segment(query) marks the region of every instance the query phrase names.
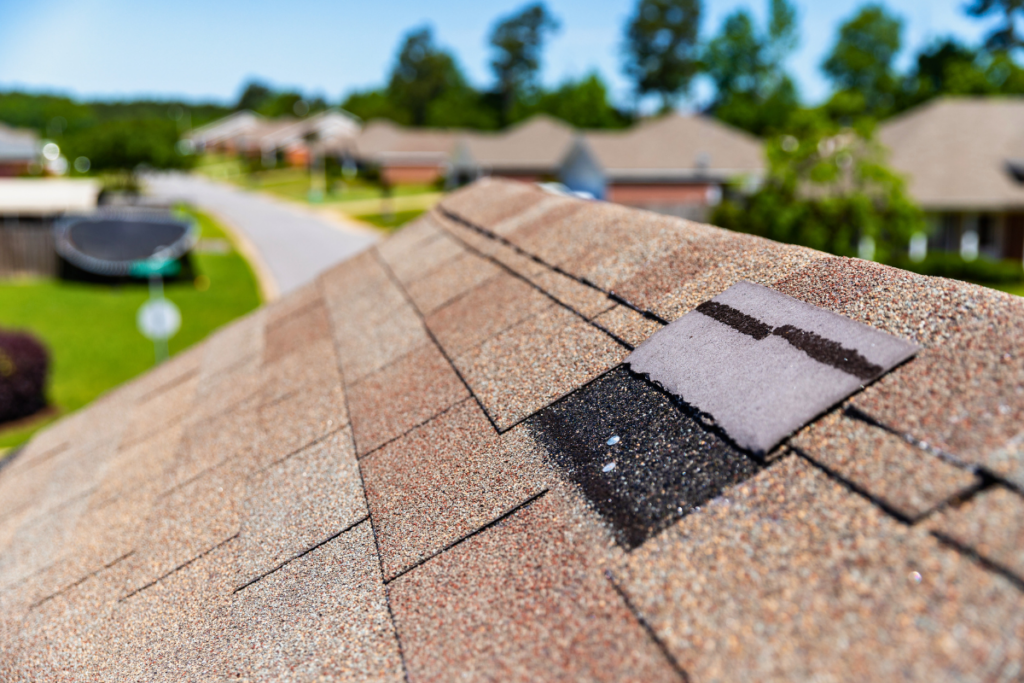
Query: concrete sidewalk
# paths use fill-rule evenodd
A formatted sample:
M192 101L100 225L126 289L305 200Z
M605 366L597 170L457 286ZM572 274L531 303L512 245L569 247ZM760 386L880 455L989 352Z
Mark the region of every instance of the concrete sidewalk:
M359 252L373 244L380 237L360 223L349 221L338 215L328 216L275 200L264 195L213 182L198 176L178 173L153 175L146 177L147 189L151 195L163 201L184 201L216 216L245 237L255 250L254 256L261 262L254 265L266 279L268 272L274 283L264 291L285 294L305 284L327 268Z

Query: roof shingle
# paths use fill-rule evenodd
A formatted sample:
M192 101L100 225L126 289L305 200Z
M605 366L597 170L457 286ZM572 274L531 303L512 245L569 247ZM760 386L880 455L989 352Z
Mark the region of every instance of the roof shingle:
M439 206L383 243L327 272L314 285L231 324L200 345L43 430L0 473L0 680L252 679L491 680L982 679L1017 676L1024 661L1024 571L1019 560L1024 454L1019 426L1024 415L1024 300L964 283L925 277L613 205L554 196L530 185L488 180L447 196ZM630 374L621 361L655 332L744 279L921 346L920 354L816 418L767 458L738 450L712 418ZM651 522L627 544L614 526L622 504ZM556 413L560 421L555 441L539 425Z

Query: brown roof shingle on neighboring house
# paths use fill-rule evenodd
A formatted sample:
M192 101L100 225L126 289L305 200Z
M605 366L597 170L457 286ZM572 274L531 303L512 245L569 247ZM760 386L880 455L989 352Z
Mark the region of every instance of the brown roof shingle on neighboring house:
M907 177L909 194L927 210L999 211L1024 209L1024 185L1011 172L1010 163L1024 164L1024 98L980 98L939 98L885 122L880 128L878 138L890 150L889 163L894 169Z
M335 151L346 151L359 159L369 163L389 165L440 165L446 161L453 148L455 141L462 131L446 129L408 128L384 119L371 120L353 139L338 144Z
M1024 659L1024 570L1020 516L1024 506L1024 353L1024 299L961 282L932 278L622 207L552 195L529 184L485 179L456 193L392 238L323 274L316 283L231 324L206 341L42 431L0 470L0 680L533 680L1008 680L1019 677ZM721 424L622 363L631 351L674 321L745 280L829 312L817 333L827 348L834 313L921 348L916 355L819 415L763 456L737 447Z
M457 168L478 168L486 173L534 175L539 176L556 174L570 147L576 134L572 127L559 119L541 113L499 132L491 133L467 132L458 139L453 162Z
M587 131L584 138L611 182L677 182L690 178L711 178L730 180L741 175L760 173L765 169L761 142L743 131L732 128L709 117L672 114L645 122L625 131Z

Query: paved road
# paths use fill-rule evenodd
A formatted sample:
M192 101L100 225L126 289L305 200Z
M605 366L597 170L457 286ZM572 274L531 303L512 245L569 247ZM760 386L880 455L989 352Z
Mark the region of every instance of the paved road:
M317 274L370 246L377 238L373 233L355 224L348 224L342 219L321 218L314 213L261 195L206 180L198 176L182 174L163 174L147 177L149 193L160 200L182 200L215 214L245 234L262 259L274 280L278 291L283 295L312 280Z

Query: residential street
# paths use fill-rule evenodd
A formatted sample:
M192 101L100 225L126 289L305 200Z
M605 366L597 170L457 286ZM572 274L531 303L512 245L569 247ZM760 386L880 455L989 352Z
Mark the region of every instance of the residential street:
M370 246L378 238L373 233L340 217L335 218L319 217L316 213L255 193L212 182L198 176L178 173L155 175L147 177L147 185L151 195L162 200L182 200L213 214L244 234L252 244L275 283L277 292L284 295L310 281L322 271ZM258 270L261 264L253 264Z

